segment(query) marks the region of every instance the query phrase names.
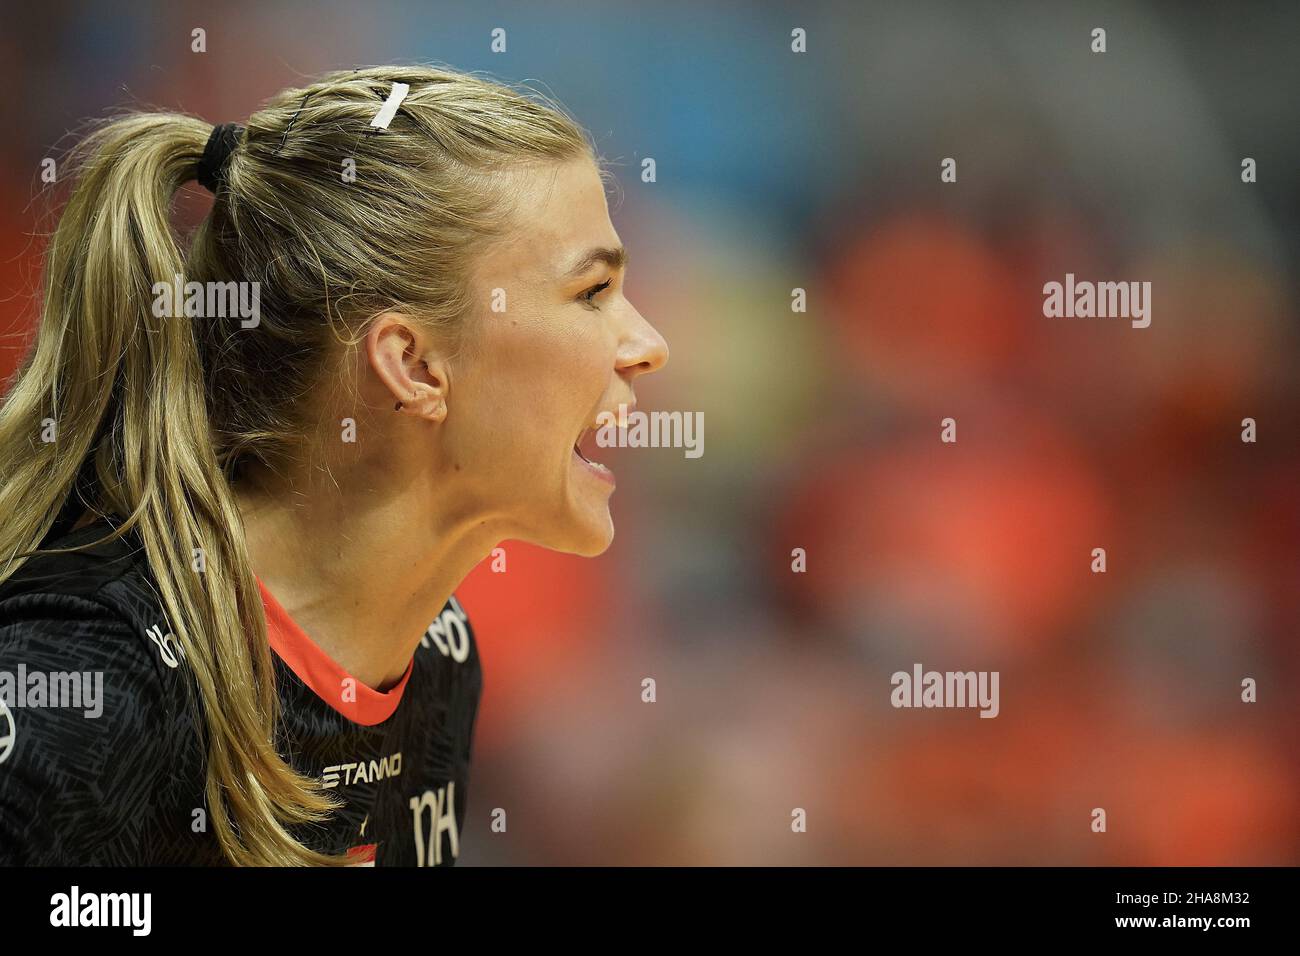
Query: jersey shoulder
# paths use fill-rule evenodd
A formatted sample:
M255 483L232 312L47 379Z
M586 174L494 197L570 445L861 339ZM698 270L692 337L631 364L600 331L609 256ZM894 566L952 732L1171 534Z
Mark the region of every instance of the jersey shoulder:
M65 607L73 614L85 612L87 602L105 606L128 618L145 617L154 601L147 562L143 549L135 535L129 533L109 539L115 528L107 522L101 520L42 543L40 552L26 560L13 575L0 584L0 626L6 622L5 611L16 615L24 609L39 605L49 609Z
M150 641L147 584L139 565L142 560L129 541L120 540L79 552L34 555L0 589L0 861L34 864L126 863L139 841L129 832L143 817L154 787L175 761L171 751L180 737L165 730L175 726L172 703L160 671L162 645ZM105 526L89 526L43 546L63 549L93 542L105 534Z
M109 539L115 528L104 520L43 542L41 552L28 559L0 588L0 647L22 645L31 653L68 658L85 668L88 663L114 664L119 668L135 664L161 678L179 666L179 653L164 616L145 553L136 536L130 533Z

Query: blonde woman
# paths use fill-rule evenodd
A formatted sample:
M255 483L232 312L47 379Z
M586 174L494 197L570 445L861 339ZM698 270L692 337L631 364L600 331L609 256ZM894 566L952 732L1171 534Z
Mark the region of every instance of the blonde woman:
M476 76L428 66L344 70L277 96L242 125L216 126L179 114L127 115L100 127L78 147L79 178L48 247L40 324L34 348L0 407L0 849L5 864L452 865L461 851L471 746L482 681L471 625L452 591L499 542L512 538L591 557L610 545L612 473L589 459L596 417L634 402L634 379L666 363L666 343L623 295L627 256L609 219L599 158L586 134L555 104ZM195 178L215 194L211 211L185 249L169 227L169 203L180 185Z

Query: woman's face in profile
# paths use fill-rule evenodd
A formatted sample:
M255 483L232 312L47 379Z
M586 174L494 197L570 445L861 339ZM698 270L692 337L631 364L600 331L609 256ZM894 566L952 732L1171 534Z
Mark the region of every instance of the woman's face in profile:
M659 369L668 359L667 343L624 296L624 265L617 261L622 245L609 217L603 183L594 163L586 158L559 165L536 166L504 173L517 200L514 223L505 241L478 261L473 279L480 309L467 328L463 349L453 366L444 438L460 466L471 470L485 511L501 515L513 538L588 557L603 552L613 540L613 526L608 504L614 486L612 473L583 461L574 447L583 432L582 453L598 462L604 450L594 441L598 415L634 404L633 382L637 375Z

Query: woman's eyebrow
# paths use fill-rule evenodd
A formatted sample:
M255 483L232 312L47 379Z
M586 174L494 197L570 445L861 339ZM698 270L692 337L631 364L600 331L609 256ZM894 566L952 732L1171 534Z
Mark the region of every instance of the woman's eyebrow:
M569 269L562 275L561 279L573 279L583 274L595 264L599 262L605 263L614 269L626 268L631 257L625 247L597 247L589 250Z

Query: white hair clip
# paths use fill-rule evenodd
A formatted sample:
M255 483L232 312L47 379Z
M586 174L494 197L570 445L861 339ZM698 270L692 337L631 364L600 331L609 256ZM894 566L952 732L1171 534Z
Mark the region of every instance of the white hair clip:
M397 110L409 91L409 84L394 82L391 92L378 113L371 122L371 127L382 129L387 129Z

